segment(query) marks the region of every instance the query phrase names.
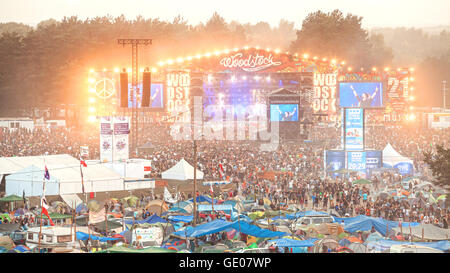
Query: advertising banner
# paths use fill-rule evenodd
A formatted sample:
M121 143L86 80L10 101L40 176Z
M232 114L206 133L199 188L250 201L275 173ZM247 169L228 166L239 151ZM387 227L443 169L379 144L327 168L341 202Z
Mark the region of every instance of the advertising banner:
M345 152L343 151L336 151L326 150L325 153L324 161L326 170L328 175L334 178L338 176L339 174L334 172L345 168Z
M349 108L345 110L345 127L344 132L345 130L344 142L345 146L345 150L352 151L359 151L364 150L364 110L361 108Z
M347 152L347 167L349 170L356 171L358 172L360 176L365 177L366 171L366 152Z
M100 120L100 161L103 162L108 162L112 160L113 145L112 140L112 130L111 117L101 117Z
M100 124L100 162L123 161L129 159L129 131L130 133L129 117L101 117Z
M382 151L366 151L366 170L367 176L369 179L371 174L370 169L378 168L380 168L383 166L382 163Z

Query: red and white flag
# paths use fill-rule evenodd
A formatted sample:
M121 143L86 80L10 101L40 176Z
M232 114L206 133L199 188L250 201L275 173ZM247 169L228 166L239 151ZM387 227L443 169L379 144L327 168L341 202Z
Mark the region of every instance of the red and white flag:
M41 209L43 214L46 215L49 220L51 226L54 226L54 224L52 220L49 215L48 210L49 207L46 200L44 196L41 199L41 203L42 207Z
M213 188L211 183L210 185L210 189L211 197L213 194Z
M224 172L222 164L219 164L219 172L220 178L223 178L224 176Z
M80 164L85 167L87 167L87 165L85 161L81 158L80 160Z

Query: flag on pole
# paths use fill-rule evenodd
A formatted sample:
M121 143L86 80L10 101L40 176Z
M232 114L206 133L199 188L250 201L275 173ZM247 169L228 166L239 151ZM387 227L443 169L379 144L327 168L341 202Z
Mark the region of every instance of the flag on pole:
M224 174L224 172L222 164L219 164L219 172L220 178L223 178Z
M85 167L87 167L87 165L85 161L81 158L80 160L80 164Z
M81 177L82 191L83 195L85 192L84 183L84 179L82 170L82 166L83 166L87 167L86 163L81 159L80 160L80 173Z
M45 164L45 169L44 178L48 180L50 180L50 175L46 165Z
M213 195L213 188L211 183L210 185L210 191L212 197Z
M52 220L49 215L48 211L48 207L49 207L45 198L45 196L43 196L41 197L41 201L42 207L41 205L42 212L45 216L46 215L49 220L51 226L54 226L54 224Z

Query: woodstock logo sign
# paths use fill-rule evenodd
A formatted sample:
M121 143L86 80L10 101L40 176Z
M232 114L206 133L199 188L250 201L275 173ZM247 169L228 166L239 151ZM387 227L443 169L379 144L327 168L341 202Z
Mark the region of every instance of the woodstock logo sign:
M220 64L225 67L230 68L240 68L245 71L249 72L253 72L265 69L272 66L278 66L282 64L281 62L274 62L272 54L266 57L263 55L255 54L257 55L250 55L246 58L243 58L243 53L238 53L232 56L226 57L220 60Z

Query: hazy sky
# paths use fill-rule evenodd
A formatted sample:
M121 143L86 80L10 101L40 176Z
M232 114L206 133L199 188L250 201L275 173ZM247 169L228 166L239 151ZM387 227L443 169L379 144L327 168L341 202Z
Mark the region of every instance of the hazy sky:
M235 20L241 23L256 23L260 21L265 21L272 25L277 25L281 18L295 22L296 27L300 27L303 20L309 13L319 10L328 12L338 8L345 13L351 13L363 17L363 27L392 26L420 27L442 25L450 25L450 0L306 0L216 0L66 0L0 0L0 22L20 22L35 25L41 21L51 18L59 20L65 16L71 16L76 15L81 19L107 15L118 16L123 14L129 19L134 19L138 14L146 18L157 18L172 21L175 16L180 15L187 20L189 24L195 24L206 21L216 11L228 21Z

